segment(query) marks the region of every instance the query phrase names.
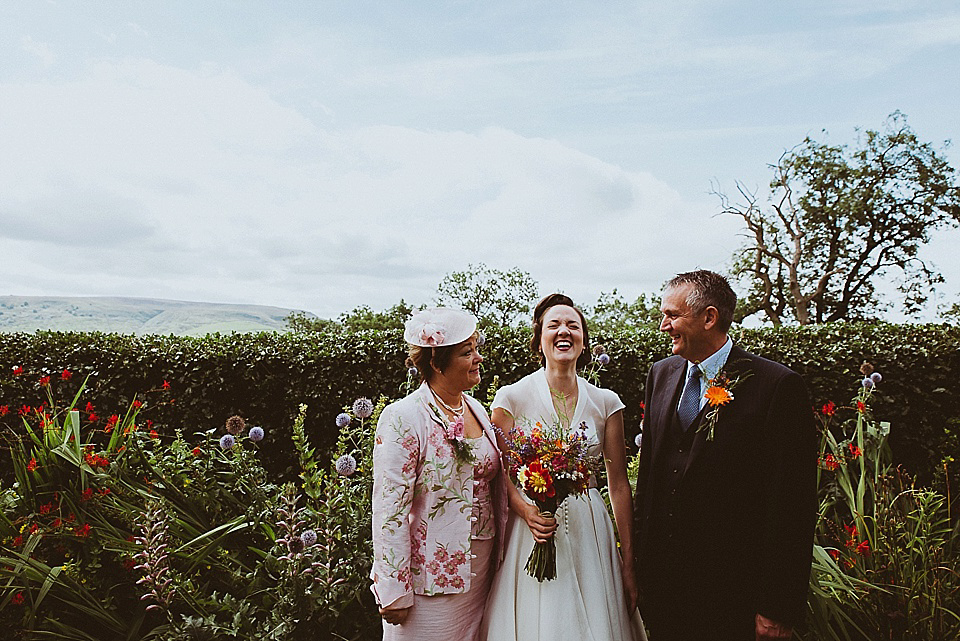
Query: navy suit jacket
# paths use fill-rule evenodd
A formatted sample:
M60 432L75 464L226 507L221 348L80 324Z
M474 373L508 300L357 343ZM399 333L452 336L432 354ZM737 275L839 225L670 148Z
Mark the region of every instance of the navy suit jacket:
M635 547L643 603L676 611L649 612L653 620L678 616L692 619L706 630L727 620L752 621L757 612L786 625L796 625L805 613L818 501L816 484L817 432L808 393L800 376L786 367L733 346L724 370L732 376L748 374L733 391L734 400L720 409L713 440L708 442L706 429L695 433L671 512L680 534L669 539L653 535L656 529L651 519L666 484L662 457L670 455L662 447L674 417L685 373L686 360L675 355L653 365L646 382L644 423L635 506ZM710 406L706 406L690 429L699 428ZM664 569L663 558L672 559L669 567Z

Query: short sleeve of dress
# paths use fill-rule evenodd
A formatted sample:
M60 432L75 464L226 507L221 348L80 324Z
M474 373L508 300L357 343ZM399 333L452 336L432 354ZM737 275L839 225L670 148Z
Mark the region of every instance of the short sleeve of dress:
M618 411L624 409L625 405L621 400L617 393L608 389L603 389L603 402L604 420L605 420Z
M491 413L498 408L502 408L515 418L517 414L517 410L516 405L510 391L511 386L507 386L499 388L496 393L490 408Z

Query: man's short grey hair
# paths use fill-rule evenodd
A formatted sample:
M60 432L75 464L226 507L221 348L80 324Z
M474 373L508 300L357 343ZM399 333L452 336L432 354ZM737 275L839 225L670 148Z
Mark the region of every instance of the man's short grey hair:
M665 284L665 290L673 289L688 283L693 285L687 297L687 304L697 315L712 306L718 310L718 326L725 334L729 329L732 323L737 299L736 295L725 277L712 271L704 270L697 270L676 275Z

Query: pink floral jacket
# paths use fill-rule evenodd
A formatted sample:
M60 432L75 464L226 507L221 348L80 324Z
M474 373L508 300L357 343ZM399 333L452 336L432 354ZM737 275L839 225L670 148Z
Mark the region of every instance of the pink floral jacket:
M474 464L457 462L444 433L442 424L428 404L435 400L425 383L418 390L383 409L377 426L373 456L374 482L372 503L373 545L372 589L380 606L406 607L412 604L412 594L426 595L462 593L471 589L471 527L474 481ZM502 559L507 512L505 474L496 475L491 490L497 533L496 562ZM465 394L466 401L496 449L496 440L489 418L479 402Z

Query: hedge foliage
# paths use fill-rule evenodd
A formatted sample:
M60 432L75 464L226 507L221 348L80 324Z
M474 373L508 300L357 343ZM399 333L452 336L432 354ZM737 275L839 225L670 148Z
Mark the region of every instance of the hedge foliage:
M337 435L333 417L356 397L402 396L406 374L401 333L391 330L366 330L353 332L232 334L195 337L48 332L0 334L0 405L10 409L0 420L5 439L22 438L23 428L16 410L24 405L38 406L47 396L37 381L47 374L59 399L73 393L88 376L88 396L97 399L99 413L116 412L137 396L145 401L144 415L162 436L172 437L178 428L186 434L219 426L233 413L264 427L269 437L262 448L265 467L282 480L299 472L290 433L300 402L309 405L305 429L320 451L332 451ZM895 460L926 481L936 473L946 455L956 455L960 438L960 391L953 376L960 371L960 328L948 325L833 324L799 328L735 330L734 340L752 352L786 364L804 376L816 408L831 399L841 406L854 396L862 361L870 361L885 378L874 401L874 409L892 422L891 444ZM591 337L594 344L602 343L613 360L601 374L602 384L618 392L627 406L625 420L630 444L639 429L645 379L651 363L670 354L666 337L655 330L639 329ZM538 367L528 351L528 328L503 328L487 333L483 384L474 394L483 400L495 374L506 385ZM9 456L5 451L0 462L0 476L8 482ZM74 374L67 382L58 376L66 368ZM23 374L14 377L14 367L22 367Z

